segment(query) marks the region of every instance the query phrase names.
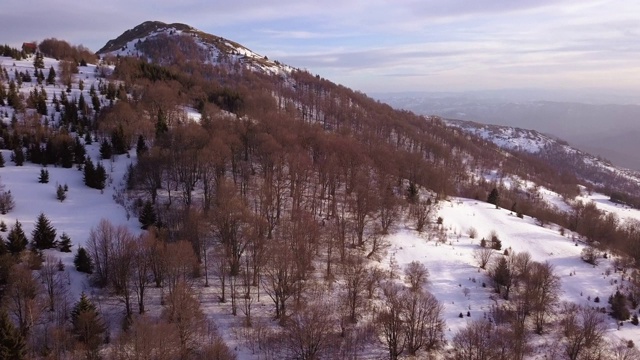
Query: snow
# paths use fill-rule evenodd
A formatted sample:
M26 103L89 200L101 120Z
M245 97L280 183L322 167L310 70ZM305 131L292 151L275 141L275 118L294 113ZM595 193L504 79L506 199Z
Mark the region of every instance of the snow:
M607 306L607 299L623 281L620 273L614 273L610 259L599 259L599 264L595 267L581 260L580 254L585 245L572 239L573 235L568 232L563 236L555 225L544 227L538 226L533 219L525 216L522 220L506 209L497 209L491 204L468 199L454 198L439 204L440 208L436 216L443 217L442 229L446 232L446 242L430 240L406 226L389 237L390 247L388 256L381 264L387 264L392 256L402 270L411 261L421 261L430 271L430 284L428 288L444 305L444 316L446 323L446 338L451 339L456 331L466 326L468 322L488 315L490 307L500 301L494 292L486 272L479 268L473 256L473 250L478 248L481 238L488 238L491 231L496 231L504 249L518 253L527 251L534 261L551 263L561 280L561 300L589 306ZM640 330L627 322L619 331L614 320L607 318L607 336L612 343L621 339L630 339L637 343L640 339ZM474 240L466 234L470 227L476 228L478 235ZM493 258L502 256L503 251L496 251ZM470 289L468 298L464 293L465 288ZM599 304L593 302L596 296L601 300ZM461 313L465 314L463 318L457 317ZM472 316L465 316L468 310Z

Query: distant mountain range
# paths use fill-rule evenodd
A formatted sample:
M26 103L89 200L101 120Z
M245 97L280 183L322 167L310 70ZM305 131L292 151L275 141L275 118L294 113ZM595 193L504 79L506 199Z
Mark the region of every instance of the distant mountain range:
M625 105L604 103L593 100L589 103L570 101L549 101L527 100L534 96L541 95L525 93L513 94L490 92L486 94L476 93L417 93L395 94L377 94L375 97L395 107L426 115L437 115L444 118L477 121L488 124L505 125L538 130L564 139L579 149L607 158L617 165L637 170L640 170L640 144L637 140L640 136L640 105L629 103ZM620 97L618 101L631 102L631 98Z

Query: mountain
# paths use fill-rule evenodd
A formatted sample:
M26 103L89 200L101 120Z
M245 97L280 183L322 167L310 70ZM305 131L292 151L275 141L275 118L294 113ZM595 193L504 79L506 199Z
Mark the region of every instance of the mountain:
M168 24L158 21L148 21L126 31L116 38L108 41L96 54L104 56L130 56L141 57L151 62L161 64L168 64L177 60L186 62L230 65L237 64L250 67L256 70L275 74L283 72L290 72L293 68L275 61L269 60L267 56L262 56L235 42L221 37L206 33L187 25L179 23Z
M420 114L441 116L447 118L474 121L490 124L502 125L533 129L565 139L577 148L609 159L615 164L633 169L640 170L640 159L633 154L640 152L640 146L635 137L628 135L638 133L638 119L640 119L640 105L630 97L612 96L598 99L594 96L584 97L564 97L547 94L514 91L513 93L499 92L453 93L435 93L377 94L377 98L397 108L406 109ZM536 100L543 98L549 100Z
M571 146L565 141L549 135L533 130L501 125L489 125L470 121L446 119L445 123L452 127L457 128L486 140L504 149L517 153L528 154L556 167L570 171L583 181L605 192L637 193L640 189L640 172L619 167L606 160Z
M22 223L29 234L40 212L45 213L58 232L71 236L74 248L87 250L94 265L93 274L86 275L73 266L73 254L50 249L0 256L1 287L9 295L17 297L16 274L38 292L38 301L56 312L30 311L29 352L37 355L55 348L63 357L86 355L86 349L118 358L137 357L254 359L265 358L363 359L396 358L400 349L433 359L464 358L465 339L483 339L472 347L493 358L559 358L582 333L582 315L590 315L602 329L581 352L634 352L625 340L640 342L640 333L632 320L609 318L608 296L630 300L624 308L636 313L637 285L631 264L639 264L640 211L609 200L625 172L537 131L457 122L402 111L306 71L283 67L273 71L248 57L222 51L202 39L217 39L186 26L150 22L107 46L99 63L73 68L74 62L44 56L42 68L33 69L39 58L0 56L0 85L6 96L0 97L1 158L7 160L0 172L0 230ZM65 297L74 302L84 293L105 320L92 323L97 340L107 326L110 343L74 344L81 340L68 324L58 329L71 343L57 349L56 337L45 336L69 310ZM385 335L389 328L407 341L399 350ZM99 191L88 184L101 172L106 178ZM423 347L408 339L422 327ZM589 174L610 167L612 176ZM17 303L8 302L14 323ZM39 181L45 172L51 176L49 183ZM548 290L540 293L541 278Z

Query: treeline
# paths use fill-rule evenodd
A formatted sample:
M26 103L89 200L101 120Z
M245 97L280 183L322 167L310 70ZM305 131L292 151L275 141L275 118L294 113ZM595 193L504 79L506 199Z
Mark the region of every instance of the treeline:
M43 55L59 60L63 60L72 61L77 64L85 67L87 63L95 64L98 58L92 51L82 45L72 45L65 41L54 38L48 38L38 44L38 48Z

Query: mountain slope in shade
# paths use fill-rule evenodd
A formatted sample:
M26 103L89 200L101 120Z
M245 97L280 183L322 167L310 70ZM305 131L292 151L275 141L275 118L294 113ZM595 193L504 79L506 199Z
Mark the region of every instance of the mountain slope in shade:
M293 68L276 61L269 60L267 56L262 56L235 42L221 37L206 33L185 24L177 23L168 24L158 21L148 21L126 31L116 38L109 41L96 53L100 55L129 56L144 58L151 62L167 65L177 62L190 62L204 64L226 65L230 67L240 65L258 71L274 74L291 72Z

